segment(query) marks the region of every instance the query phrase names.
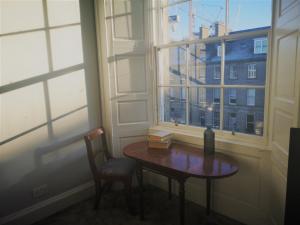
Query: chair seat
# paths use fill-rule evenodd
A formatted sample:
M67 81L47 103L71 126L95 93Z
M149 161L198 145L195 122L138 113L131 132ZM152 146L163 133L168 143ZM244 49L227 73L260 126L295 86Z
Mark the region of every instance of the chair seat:
M115 159L112 159L102 164L98 171L101 175L108 176L125 176L132 175L132 174L135 170L136 166L136 162L134 160L127 158L119 158Z

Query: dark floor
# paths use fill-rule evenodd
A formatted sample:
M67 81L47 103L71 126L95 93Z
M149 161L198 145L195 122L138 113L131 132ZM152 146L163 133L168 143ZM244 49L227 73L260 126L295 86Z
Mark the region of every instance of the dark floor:
M179 224L179 218L178 197L173 196L172 200L168 200L168 194L160 189L148 185L145 189L144 197L145 219L144 221L140 221L138 215L130 215L127 210L125 198L122 192L110 192L105 194L102 199L98 210L93 210L93 199L90 199L75 205L65 210L47 218L33 225L175 225ZM197 225L203 224L205 212L204 208L188 201L186 203L186 225ZM214 219L218 225L243 225L237 222L219 215L214 215ZM138 194L135 190L132 200L138 210Z

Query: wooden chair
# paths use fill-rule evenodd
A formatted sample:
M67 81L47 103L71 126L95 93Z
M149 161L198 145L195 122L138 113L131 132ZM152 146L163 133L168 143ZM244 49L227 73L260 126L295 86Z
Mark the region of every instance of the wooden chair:
M136 167L135 161L128 158L113 158L108 150L104 130L103 128L96 128L88 133L84 138L86 144L87 152L89 163L93 176L95 183L96 194L94 208L97 209L103 192L105 188L110 185L115 181L122 182L127 193L127 198L126 198L129 210L131 211L131 204L130 206L131 195L132 177L135 171ZM104 154L106 161L100 164L102 165L97 165L96 159L100 151L94 151L92 141L95 141L101 138Z

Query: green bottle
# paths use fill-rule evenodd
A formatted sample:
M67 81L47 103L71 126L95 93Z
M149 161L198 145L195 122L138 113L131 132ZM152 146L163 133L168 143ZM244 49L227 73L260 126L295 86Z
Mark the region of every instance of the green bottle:
M215 148L215 134L213 130L212 130L210 126L207 126L207 128L204 132L204 153L209 155L210 154L214 154Z

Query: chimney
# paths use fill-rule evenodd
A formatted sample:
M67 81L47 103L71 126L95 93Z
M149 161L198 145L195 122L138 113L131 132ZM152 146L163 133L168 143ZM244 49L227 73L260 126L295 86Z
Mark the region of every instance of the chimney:
M206 27L202 25L199 29L199 39L204 39L209 37L209 28Z
M220 22L216 22L214 25L215 27L215 31L214 36L218 36L217 37L225 35L225 27L224 23Z

